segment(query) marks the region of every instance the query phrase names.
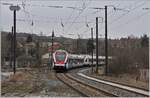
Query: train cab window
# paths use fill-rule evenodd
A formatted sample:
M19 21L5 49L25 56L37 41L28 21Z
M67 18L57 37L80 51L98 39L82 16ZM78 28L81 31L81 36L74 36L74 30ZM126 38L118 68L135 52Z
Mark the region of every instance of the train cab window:
M57 52L56 55L56 60L59 61L64 61L66 57L66 53L64 52Z

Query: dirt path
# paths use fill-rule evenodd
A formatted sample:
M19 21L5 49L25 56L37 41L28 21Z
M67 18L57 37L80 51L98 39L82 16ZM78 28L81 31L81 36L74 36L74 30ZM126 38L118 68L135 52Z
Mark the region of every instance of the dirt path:
M46 96L57 97L61 96L70 97L74 96L78 97L82 96L80 95L76 92L61 82L55 77L55 73L54 71L50 71L46 69L33 69L29 70L21 70L16 73L16 75L11 75L8 80L3 80L2 83L1 92L2 96L8 97L13 96L20 96L18 97L25 96Z

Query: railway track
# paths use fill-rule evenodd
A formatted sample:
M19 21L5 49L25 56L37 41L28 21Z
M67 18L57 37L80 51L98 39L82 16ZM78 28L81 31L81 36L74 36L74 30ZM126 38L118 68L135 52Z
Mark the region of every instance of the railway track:
M87 76L84 74L82 73L86 73L82 70L81 70L77 72L76 73L78 74L73 74L72 72L72 76L77 77L81 80L86 81L90 83L93 83L94 81L94 84L102 88L103 89L109 90L108 91L118 95L120 97L149 97L149 91L144 89L142 89L138 87L133 86L125 84L125 86L123 83L113 82L108 80L107 82L107 80L99 79L93 77ZM85 68L84 70L86 70Z
M126 86L133 88L139 89L145 91L147 91L148 93L149 89L136 86L134 86L131 84L124 83L117 81L110 80L101 78L102 77L99 77L97 78L103 81L111 82L112 83L121 85ZM83 70L82 68L80 71L76 72L77 73L84 73L85 70L85 72L90 69L87 69L89 68ZM96 78L98 77L92 76L90 77ZM85 75L86 75L86 74L85 73Z
M139 89L133 88L126 86L121 85L120 87L120 84L115 84L115 85L112 83L108 83L108 81L103 81L98 79L92 78L88 78L82 77L78 75L72 74L71 76L78 78L80 80L85 81L89 84L92 84L113 94L115 94L120 97L149 97L148 93L149 95L148 91L144 91Z
M81 75L81 70L84 70L81 68L79 69L71 70L67 73L57 73L57 75L56 75L59 79L60 80L64 82L66 84L80 93L84 96L93 97L98 97L96 96L102 97L100 96L104 97L108 96L110 97L114 96L112 97L149 97L149 91L142 89L141 89L127 85L125 85L115 82L113 82L111 83L113 84L114 83L116 85L111 85L111 84L107 83L112 81L106 81L102 80L103 82L100 82L98 78L97 80L99 81L93 80L95 79L86 78L80 75L79 76L79 71ZM120 85L124 87L119 87ZM117 85L119 85L119 86L114 86ZM72 81L74 82L69 82ZM105 84L104 82L105 82L106 82Z
M116 87L112 85L105 83L107 84L97 81L93 80L89 78L81 77L83 76L79 75L79 73L82 74L82 72L83 68L78 68L80 69L75 69L71 70L67 73L57 73L55 74L58 79L73 89L79 93L83 96L90 97L109 97L107 96L112 97L149 97L149 95L140 93L132 91L132 90L125 89L118 87ZM116 82L115 82L111 82L119 85L124 85ZM112 81L103 80L102 81L110 82ZM128 86L130 89L130 86L126 85L123 86ZM132 85L131 87L133 88ZM138 89L140 88L135 88ZM139 89L142 90L144 89ZM97 80L99 80L98 78ZM148 92L147 90L146 92ZM31 72L32 74L32 71Z
M147 91L148 93L149 90L145 88L138 87L130 85L123 83L118 82L105 79L98 78L101 79L99 80L106 81L116 84L127 86L133 88L139 89L145 91ZM95 78L95 77L94 76L94 78Z
M83 96L90 97L109 97L107 96L112 97L117 97L117 95L113 94L110 93L100 89L98 87L94 87L94 86L80 80L74 77L73 77L70 75L66 73L67 74L63 73L56 73L56 77L61 81L65 83L65 84L69 86L75 90L79 93L83 95Z

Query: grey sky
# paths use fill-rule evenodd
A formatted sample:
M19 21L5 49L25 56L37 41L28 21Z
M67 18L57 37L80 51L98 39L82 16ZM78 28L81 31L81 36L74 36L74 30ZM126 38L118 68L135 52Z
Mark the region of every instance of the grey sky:
M21 9L21 10L17 12L17 31L20 32L24 32L31 33L40 34L41 31L45 35L51 35L52 30L54 29L56 37L57 36L62 36L76 38L78 37L78 33L82 38L89 38L90 36L90 28L93 27L95 32L95 17L103 17L104 19L104 10L99 10L91 9L91 7L99 7L104 8L105 5L112 5L118 8L124 9L126 11L114 11L112 7L108 7L108 36L112 38L128 36L131 35L140 36L145 33L149 35L150 29L150 9L148 10L143 10L143 8L150 8L150 1L148 0L1 0L0 3L0 17L1 29L4 31L11 31L11 27L13 24L13 14L9 9L9 5L4 5L4 3L22 4L23 1L25 5L25 6L20 5ZM99 18L99 35L101 35L101 37L104 37L104 20L103 18L103 23L101 18ZM51 6L63 6L63 8L58 8L48 7ZM75 7L78 9L72 9L67 7ZM32 19L34 24L32 27ZM89 28L85 25L88 24Z

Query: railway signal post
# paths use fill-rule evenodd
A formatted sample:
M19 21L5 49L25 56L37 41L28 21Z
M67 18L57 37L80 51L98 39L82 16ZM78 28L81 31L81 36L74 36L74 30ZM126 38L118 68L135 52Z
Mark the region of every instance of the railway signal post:
M20 9L20 7L18 5L16 6L11 5L9 8L10 8L10 10L14 12L14 25L13 28L14 34L13 38L14 36L13 41L13 49L14 47L13 52L13 65L14 75L16 71L16 11L19 11Z

